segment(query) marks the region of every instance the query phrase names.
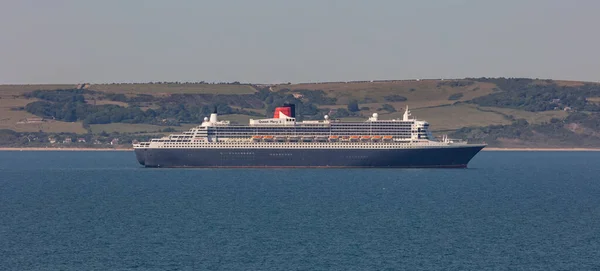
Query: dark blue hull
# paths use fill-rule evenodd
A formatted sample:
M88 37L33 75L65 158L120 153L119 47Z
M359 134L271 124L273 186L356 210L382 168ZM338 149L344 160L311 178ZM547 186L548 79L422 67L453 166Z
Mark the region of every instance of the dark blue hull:
M366 167L389 168L465 168L469 162L484 146L480 145L468 145L459 147L445 148L393 149L208 149L204 148L188 149L179 148L163 149L136 149L135 153L139 163L147 167Z

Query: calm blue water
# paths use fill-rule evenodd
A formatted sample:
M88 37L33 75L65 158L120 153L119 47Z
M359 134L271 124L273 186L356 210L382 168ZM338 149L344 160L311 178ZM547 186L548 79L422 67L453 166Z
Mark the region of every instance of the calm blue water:
M0 152L0 270L591 270L600 268L600 152L481 152L472 162L469 169L297 169L273 170L251 169L148 169L139 167L132 152Z

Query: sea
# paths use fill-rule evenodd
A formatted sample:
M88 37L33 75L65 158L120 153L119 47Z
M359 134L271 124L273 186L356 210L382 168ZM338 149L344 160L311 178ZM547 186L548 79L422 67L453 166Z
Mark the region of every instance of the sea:
M467 169L155 169L139 166L132 151L2 151L0 155L0 270L600 270L600 152L482 151L474 158Z

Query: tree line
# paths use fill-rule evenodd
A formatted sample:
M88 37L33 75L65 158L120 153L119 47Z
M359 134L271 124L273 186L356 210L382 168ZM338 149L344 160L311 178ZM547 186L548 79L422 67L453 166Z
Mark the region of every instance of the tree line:
M485 142L491 146L502 146L501 139L511 139L523 141L525 144L537 146L587 147L600 145L600 137L597 133L600 129L600 113L587 113L577 112L571 114L564 120L554 118L547 122L539 124L531 124L523 119L517 119L508 125L493 125L482 127L464 127L453 132L450 136L454 138L459 138L466 139L472 142L477 143ZM579 131L573 131L571 127L580 127Z
M326 97L323 91L317 91L301 90L302 97L297 97L290 90L273 92L266 88L260 88L257 93L237 95L225 94L173 94L166 97L161 97L144 94L130 95L107 93L84 89L37 90L22 95L28 98L36 98L40 100L28 104L23 108L28 112L38 116L67 122L82 121L85 127L91 124L122 123L142 123L162 125L177 125L181 123L200 123L215 110L220 114L242 114L260 117L271 116L275 108L286 103L292 103L296 105L297 119L316 119L321 118L327 113L317 108L316 104L335 103L335 98ZM116 104L104 104L96 105L92 100L106 100L127 103L127 107ZM264 110L264 114L248 109L259 109Z
M480 78L474 80L493 83L499 87L498 91L488 95L475 98L470 102L483 106L501 107L519 109L533 112L553 110L564 110L565 108L578 111L600 112L600 105L586 100L590 97L600 97L600 84L595 84L587 83L580 86L559 86L554 81L548 80L541 83L536 83L533 79L517 78Z

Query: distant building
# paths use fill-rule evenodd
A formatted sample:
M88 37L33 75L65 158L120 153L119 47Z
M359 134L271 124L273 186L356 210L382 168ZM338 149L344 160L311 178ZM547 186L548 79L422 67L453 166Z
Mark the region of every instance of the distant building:
M63 141L64 144L66 144L72 143L72 138L67 137L67 139L66 137Z
M48 137L48 141L52 144L56 143L56 139L52 137Z
M89 83L85 83L83 84L79 84L75 87L78 89L87 89L91 86L90 85Z
M118 138L114 138L110 143L112 145L118 145L119 141L119 139Z
M85 138L78 138L77 141L79 143L86 143L86 142Z
M24 124L37 123L41 123L46 121L45 119L38 117L33 117L31 118L22 119L16 123L19 124Z
M564 107L564 109L562 110L567 111L572 111L572 108L570 107Z
M35 117L31 118L27 118L26 121L28 123L37 123L45 121L43 118L38 117Z
M292 94L294 98L299 99L303 97L303 95L299 93L294 93Z

